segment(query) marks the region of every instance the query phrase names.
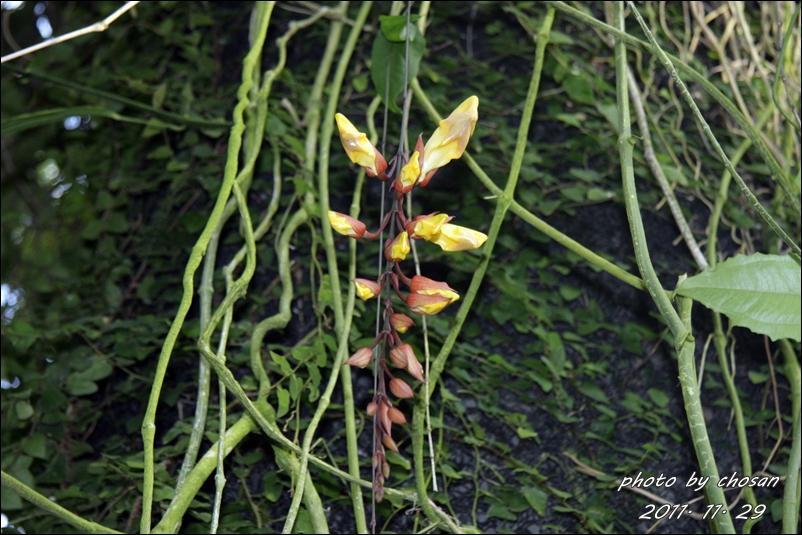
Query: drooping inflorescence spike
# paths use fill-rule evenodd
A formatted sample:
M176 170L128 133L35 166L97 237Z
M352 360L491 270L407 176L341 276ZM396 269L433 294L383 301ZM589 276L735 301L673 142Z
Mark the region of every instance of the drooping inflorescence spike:
M401 400L414 397L413 381L426 382L425 373L412 345L400 339L416 322L409 316L394 309L399 299L414 313L422 315L437 314L460 298L459 294L445 282L418 275L411 277L405 275L401 267L411 251L410 239L425 240L449 252L478 249L488 238L481 232L451 223L452 217L447 214L435 212L408 219L404 209L406 194L420 187L426 187L437 170L463 155L478 120L478 98L472 95L458 105L447 118L443 119L426 142L419 135L414 151L409 158L399 153L388 165L381 152L343 115L338 113L335 117L343 147L350 160L364 169L367 175L382 180L392 179L389 186L395 193L392 207L375 232L370 232L361 221L341 213L330 211L327 219L336 232L355 239L373 240L380 238L389 225L389 236L382 252L387 261L385 269L376 280L359 278L353 280L356 296L365 301L382 296L383 316L382 328L371 346L358 349L345 362L352 367L366 368L373 362L377 388L365 411L374 419L373 487L375 499L380 502L384 494L384 482L391 472L385 456L385 448L398 453L398 445L392 436L392 424L402 425L408 422L402 411L394 406L387 393ZM397 374L407 374L406 380Z

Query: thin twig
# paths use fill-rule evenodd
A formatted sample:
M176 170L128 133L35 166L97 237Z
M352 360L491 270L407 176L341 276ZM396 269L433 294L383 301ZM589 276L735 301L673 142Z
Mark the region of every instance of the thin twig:
M17 493L20 497L42 509L58 517L78 529L90 533L122 533L113 529L85 519L54 502L4 471L2 471L2 486L12 491Z
M670 185L656 156L652 142L643 101L637 82L631 68L627 67L627 79L630 90L630 96L635 112L643 144L644 157L666 199L675 222L686 245L700 270L707 270L708 264L695 238Z
M129 1L102 20L85 27L51 39L48 39L36 44L3 56L0 60L0 63L4 63L49 47L92 33L104 32L111 24L128 11L141 2L138 1Z

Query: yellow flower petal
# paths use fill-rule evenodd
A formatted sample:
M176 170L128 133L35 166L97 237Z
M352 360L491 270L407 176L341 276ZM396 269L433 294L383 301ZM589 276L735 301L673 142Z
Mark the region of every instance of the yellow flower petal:
M452 302L449 299L439 295L425 295L418 293L413 293L408 296L406 302L407 304L413 312L423 315L436 315Z
M369 281L371 280L356 278L354 282L356 294L359 298L366 301L375 297L379 294L381 290L379 285L374 281Z
M452 303L460 298L459 294L450 287L447 283L433 280L421 275L415 275L411 281L409 287L411 294L415 294L424 296L444 298L448 300L448 303Z
M400 191L407 192L411 190L419 179L421 170L419 159L420 159L420 153L416 150L411 156L408 162L403 167L401 170L399 180L401 186Z
M441 229L439 235L433 241L445 251L451 252L475 249L481 246L487 239L487 235L478 231L457 225L449 224L444 224Z
M330 210L328 213L328 221L333 229L340 234L355 238L360 238L364 233L366 229L365 225L361 222L349 216L336 212Z
M391 243L388 249L388 259L395 262L401 262L406 258L410 251L409 237L406 231L401 231Z
M377 172L376 164L377 156L375 148L370 142L366 134L357 130L356 128L344 115L337 113L335 117L343 147L350 160L354 163L369 170L374 176Z
M443 226L451 217L446 214L436 214L419 217L413 222L412 233L416 237L431 241L435 240L439 235Z
M446 119L441 120L438 127L426 143L424 150L423 166L421 172L423 176L435 169L442 167L452 160L461 157L475 128L478 117L478 97L471 96L460 104Z

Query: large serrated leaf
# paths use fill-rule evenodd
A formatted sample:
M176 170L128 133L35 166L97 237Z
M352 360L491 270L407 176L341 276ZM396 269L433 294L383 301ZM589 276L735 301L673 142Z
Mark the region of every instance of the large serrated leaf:
M773 340L788 338L798 341L802 338L801 327L801 285L800 266L788 256L755 254L747 256L736 256L721 263L715 268L681 281L677 288L677 293L689 297L726 316L736 325L745 327L757 333L767 335Z

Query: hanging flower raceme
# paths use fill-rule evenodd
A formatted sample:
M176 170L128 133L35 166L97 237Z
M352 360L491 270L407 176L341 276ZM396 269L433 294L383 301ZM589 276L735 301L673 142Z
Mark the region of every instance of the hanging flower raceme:
M445 165L463 155L478 121L478 98L472 95L458 105L438 126L426 141L419 135L414 152L407 158L401 151L388 163L363 132L359 131L344 115L338 113L335 117L343 147L350 160L364 169L367 175L384 180L393 179L389 187L394 192L392 206L375 232L369 232L361 221L337 212L328 212L329 223L336 232L357 239L377 239L386 235L386 242L382 251L386 264L376 280L357 278L353 281L356 295L362 300L381 299L383 315L382 326L371 346L360 348L346 360L346 364L363 369L373 364L377 388L367 410L374 423L373 466L373 495L379 502L382 498L384 481L389 475L390 468L384 450L398 451L398 446L392 436L392 424L403 425L407 421L402 411L393 405L392 396L401 400L415 397L414 384L426 381L424 370L412 346L400 339L416 322L409 316L395 309L399 299L415 314L436 315L460 298L459 294L445 282L437 281L421 275L407 276L401 266L411 252L411 239L428 241L449 252L477 249L488 239L482 232L451 223L453 216L437 212L412 217L405 214L404 205L408 194L419 187L426 187L436 172Z

